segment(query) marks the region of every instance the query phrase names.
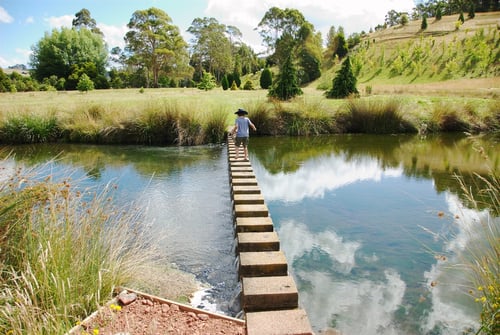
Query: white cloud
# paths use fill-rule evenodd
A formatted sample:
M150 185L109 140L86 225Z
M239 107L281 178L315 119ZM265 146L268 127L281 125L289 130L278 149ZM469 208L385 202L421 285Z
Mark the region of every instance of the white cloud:
M33 24L35 21L33 16L30 16L26 18L25 23L29 24Z
M349 160L342 156L332 156L319 157L308 161L301 165L300 168L292 173L286 173L282 172L272 175L257 162L254 165L254 170L259 170L259 183L264 191L267 200L296 201L300 201L306 198L322 198L326 192L357 182L364 180L371 180L378 181L385 177L398 177L403 173L401 168L383 168L377 160L373 159L365 159Z
M208 0L206 15L212 17L216 17L220 23L237 26L242 32L244 41L257 51L264 51L259 33L255 29L267 10L273 7L298 9L305 18L315 26L316 30L321 32L324 39L331 26L343 27L347 35L357 32L367 31L379 24L383 24L387 12L393 9L397 11L410 11L414 6L413 0L383 0L379 1L367 0L334 1L314 0L303 0L299 2L294 0L270 0L259 2L251 1Z
M12 23L14 20L15 19L11 16L9 14L3 7L0 7L0 23Z
M74 15L63 15L65 16L54 17L54 16L47 18L43 20L48 23L51 29L64 27L69 28L72 26L72 22L74 18Z
M118 26L114 26L100 23L96 26L104 33L104 38L110 50L115 47L119 46L122 50L125 46L124 37L128 29L126 25Z

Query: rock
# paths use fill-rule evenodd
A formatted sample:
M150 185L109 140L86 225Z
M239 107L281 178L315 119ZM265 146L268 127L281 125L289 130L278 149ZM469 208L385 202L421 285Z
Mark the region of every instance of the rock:
M161 308L163 313L167 313L170 309L170 306L167 304L162 304Z
M128 305L133 302L137 299L137 294L133 293L129 293L125 291L124 291L120 293L117 298L118 302L125 306Z
M205 321L207 321L209 318L210 317L206 314L198 314L197 316L200 320Z

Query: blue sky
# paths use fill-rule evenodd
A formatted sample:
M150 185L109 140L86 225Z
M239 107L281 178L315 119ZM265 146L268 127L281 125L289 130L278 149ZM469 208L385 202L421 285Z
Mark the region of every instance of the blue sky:
M195 17L214 17L221 23L238 27L243 35L243 41L252 47L257 53L263 49L259 34L254 30L268 9L274 6L281 8L295 8L301 11L307 20L315 26L316 30L321 31L324 37L331 26L343 26L347 34L367 30L383 22L388 10L409 11L415 6L413 0L289 0L85 0L0 0L0 67L4 68L17 64L28 64L32 46L36 44L47 32L63 27L70 27L75 14L83 8L88 9L100 28L109 47L123 47L123 38L127 30L126 26L135 11L152 7L157 7L165 11L172 19L174 25L178 26L188 44L191 37L186 31Z

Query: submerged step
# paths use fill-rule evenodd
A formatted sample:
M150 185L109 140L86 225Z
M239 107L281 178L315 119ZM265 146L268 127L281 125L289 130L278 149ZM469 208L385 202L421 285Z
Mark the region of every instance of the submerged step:
M298 308L298 291L292 276L275 276L273 277L248 277L242 278L242 306L245 312L264 311Z
M278 251L280 247L279 239L277 233L273 231L274 232L246 232L237 234L238 246L238 251L241 252L274 251Z
M235 221L236 227L236 232L269 232L274 230L272 219L269 217L237 217Z
M281 251L266 251L262 252L239 252L240 264L239 273L240 277L278 276L287 276L288 266L284 253Z
M234 207L235 216L238 217L264 217L269 215L268 209L267 205L263 204L235 204Z
M268 311L246 313L247 335L267 335L271 334L276 335L313 335L312 329L305 311L301 309L290 309L292 310Z

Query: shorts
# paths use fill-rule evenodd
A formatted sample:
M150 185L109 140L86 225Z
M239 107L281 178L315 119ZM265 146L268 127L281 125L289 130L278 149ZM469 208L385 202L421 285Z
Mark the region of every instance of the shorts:
M236 137L235 140L235 145L238 147L242 145L245 147L247 146L249 141L249 137Z

